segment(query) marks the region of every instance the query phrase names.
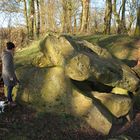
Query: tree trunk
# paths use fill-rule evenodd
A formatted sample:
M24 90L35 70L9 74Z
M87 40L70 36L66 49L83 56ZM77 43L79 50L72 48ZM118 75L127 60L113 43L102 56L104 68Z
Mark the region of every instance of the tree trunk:
M41 15L40 16L41 20L40 18L41 22L41 26L39 27L41 27L40 31L41 29L41 33L45 33L46 29L46 7L45 0L40 0L40 9Z
M89 10L89 6L90 0L82 0L82 22L80 31L83 32L87 32L88 26L88 22Z
M55 31L56 27L55 17L55 13L56 7L55 8L56 4L55 6L55 0L48 0L47 5L47 19L48 23L47 21L48 25L47 23L49 30L54 31Z
M81 30L81 27L82 27L82 15L83 15L83 10L81 11L81 13L80 13L80 25L79 25L79 31ZM81 1L81 5L82 5L82 1ZM83 9L83 8L82 9Z
M40 32L40 11L39 0L36 0L37 10L37 23L36 34L37 38L39 38Z
M76 33L77 31L77 25L76 14L74 16L74 27L73 32Z
M35 17L34 13L35 15L34 1L35 0L29 0L29 16L30 20L29 25L29 31L30 39L34 39L34 15Z
M120 32L119 27L120 29L120 22L121 24L120 16L117 12L116 7L116 0L114 0L114 2L112 6L113 6L113 13L115 17L118 27L117 31L118 35Z
M66 26L67 20L66 22L67 18L67 11L66 4L66 0L61 0L62 2L63 13L62 14L62 27L61 31L64 33L66 33Z
M134 16L132 15L131 14L129 24L127 28L127 31L130 32L131 32L131 29L132 25L135 20Z
M117 33L119 34L123 34L126 33L127 29L126 30L125 19L125 8L126 0L122 0L122 4L120 10L120 12L122 7L122 15L120 20L120 13L121 12L117 13L116 6L116 0L114 0L113 7L113 12L116 19L116 21L118 25Z
M29 26L28 17L27 8L27 4L26 0L24 0L24 14L26 21L27 34L27 35L29 39Z
M126 0L122 0L122 10L121 23L120 29L119 29L121 34L123 34L127 33L127 31L125 19L125 8Z
M134 35L136 36L140 36L140 7L138 7L137 10L137 21Z
M106 0L106 8L105 12L104 25L104 33L106 34L110 34L111 27L111 23L112 11L112 0Z
M35 12L34 17L34 27L33 25L34 31L33 29L34 33L34 39L36 37L37 27L37 14ZM34 4L35 4L35 3L34 2Z
M70 0L68 1L67 2L67 12L68 10L67 15L68 13L67 18L67 32L70 33L72 32L72 2Z
M72 31L72 1L70 0L62 0L63 13L62 28L62 32L67 33L73 32Z

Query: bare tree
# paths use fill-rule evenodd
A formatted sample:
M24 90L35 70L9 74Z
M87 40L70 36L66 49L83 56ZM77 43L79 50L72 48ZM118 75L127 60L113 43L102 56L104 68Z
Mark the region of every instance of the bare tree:
M34 21L35 15L35 9L34 0L29 0L29 31L30 39L34 39L34 25L35 19Z
M113 11L116 21L118 25L117 33L119 34L123 34L126 33L126 29L125 18L125 8L126 0L122 0L122 3L120 7L119 12L117 12L116 6L117 8L116 2L118 1L114 0L113 3L114 1L113 6ZM122 14L120 17L120 13L122 12Z
M41 27L41 33L45 33L46 29L46 11L47 13L46 8L46 1L44 0L40 0L40 13Z
M77 29L77 21L75 13L74 16L74 27L73 32L76 33Z
M138 0L137 3L137 21L134 35L139 36L140 36L140 1Z
M82 24L81 22L81 27L80 31L83 32L87 32L88 26L88 20L89 12L89 8L90 0L82 0L82 16L81 20Z
M47 8L46 13L46 17L47 21L46 22L48 30L55 31L56 27L56 1L54 0L48 0L46 3L46 10Z
M72 1L70 0L61 0L62 4L63 14L62 18L63 16L62 20L63 18L62 23L62 32L68 33L72 31L72 20L71 22L72 18Z
M72 5L72 1L68 1L67 4L67 8L68 10L67 15L68 13L67 18L67 32L70 33L72 32L72 15L73 17L72 12L73 8Z
M37 23L36 34L38 38L40 34L40 7L39 0L36 0L37 14Z
M106 7L104 21L104 33L106 34L110 34L111 26L112 10L112 0L106 0Z
M1 0L0 3L0 11L5 12L12 13L16 12L16 13L20 12L20 7L19 9L20 5L19 7L19 2L18 2L15 0Z
M133 23L134 25L134 21L136 20L136 13L135 15L136 11L136 0L127 0L128 14L127 20L128 26L127 25L127 30L130 34L132 32L132 28L131 30Z
M27 5L27 1L25 0L23 0L24 4L24 14L26 21L27 34L29 38L29 23L28 18Z
M126 23L125 18L125 13L126 9L125 4L126 6L126 0L122 0L122 9L121 22L121 27L117 30L120 30L117 32L122 33L127 33Z

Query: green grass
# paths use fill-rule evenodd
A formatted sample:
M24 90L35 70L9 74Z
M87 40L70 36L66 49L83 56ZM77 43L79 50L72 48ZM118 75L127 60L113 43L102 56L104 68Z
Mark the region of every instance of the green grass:
M18 66L27 65L28 65L32 63L33 59L37 57L38 56L40 52L39 47L39 43L40 42L36 41L34 42L28 47L26 47L22 49L17 51L15 55L15 59L16 69Z
M127 42L128 43L134 40L134 38L126 35L91 35L87 36L83 36L79 38L81 39L84 39L94 44L98 44L100 46L104 48L108 48L109 50L110 46L111 46L116 43L119 42Z
M135 45L137 44L138 41L139 43L139 38L134 37L126 35L90 35L88 36L82 36L78 38L83 39L84 39L94 44L98 45L103 48L107 49L113 56L119 59L125 63L130 66L134 66L136 63L137 57L138 57L137 53L139 48L139 45Z

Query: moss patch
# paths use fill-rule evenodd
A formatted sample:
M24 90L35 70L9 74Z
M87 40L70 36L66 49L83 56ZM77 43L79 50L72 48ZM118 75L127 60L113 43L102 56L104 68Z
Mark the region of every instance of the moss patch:
M83 39L84 39L94 44L96 44L102 47L107 49L112 55L121 60L130 66L132 66L136 65L136 61L138 56L139 56L139 48L140 44L136 43L139 42L139 38L135 37L133 37L125 35L90 35L88 36L83 36L78 38Z

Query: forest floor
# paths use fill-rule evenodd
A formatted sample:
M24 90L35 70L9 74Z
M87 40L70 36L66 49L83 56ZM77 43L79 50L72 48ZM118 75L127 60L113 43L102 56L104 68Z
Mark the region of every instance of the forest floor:
M38 113L32 109L26 106L17 105L16 107L6 107L5 112L1 114L0 115L0 140L110 140L114 140L110 138L112 138L120 136L123 137L130 137L134 140L140 140L140 111L136 110L135 111L135 116L132 122L125 122L125 124L120 124L116 125L112 128L111 132L108 136L104 136L100 134L93 129L89 127L86 123L79 119L67 114L63 114L45 113ZM127 139L130 140L132 139Z

